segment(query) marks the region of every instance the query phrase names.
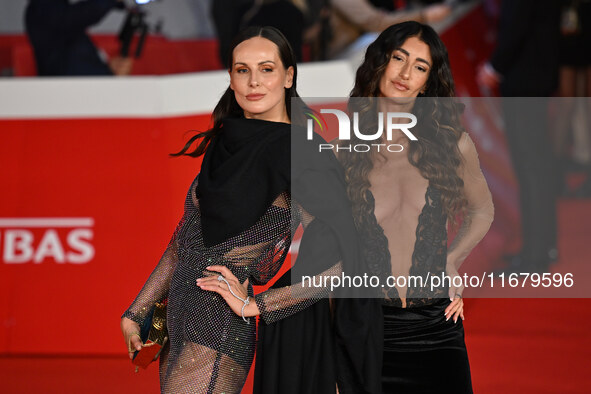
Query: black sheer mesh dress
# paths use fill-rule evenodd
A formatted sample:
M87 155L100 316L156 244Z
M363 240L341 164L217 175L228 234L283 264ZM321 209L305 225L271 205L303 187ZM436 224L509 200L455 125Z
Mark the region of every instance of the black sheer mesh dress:
M301 224L305 227L304 238L324 240L331 227L304 209L302 203L292 200L290 193L290 124L242 119L225 119L223 131L208 147L200 173L192 183L186 196L184 214L164 254L131 306L123 315L141 325L154 302L168 298L167 321L170 342L160 357L160 384L162 393L240 393L254 357L256 333L254 317L248 323L234 313L219 294L199 289L195 280L208 274L206 267L214 264L228 267L241 283L264 284L276 275L287 254L295 228ZM327 296L328 289L304 287L285 282L285 286L271 289L254 297L263 319L267 321L281 320L318 303L319 307L312 309L325 323L329 316L327 301L317 302ZM300 255L308 255L317 275L340 275L341 264L335 251L313 242L300 247ZM321 384L335 388L335 374L331 372L322 377ZM332 338L327 331L322 339L330 350ZM301 359L293 361L305 371L312 371ZM327 352L322 360L332 363L332 354ZM322 186L330 189L330 174ZM307 169L311 163L301 163ZM254 296L249 284L249 296ZM313 197L309 205L315 207Z
M162 393L239 393L245 381L253 359L255 346L255 321L251 318L249 324L231 310L220 295L200 289L195 280L208 274L206 267L214 264L227 266L242 283L249 278L249 283L264 284L277 273L289 249L291 238L291 209L287 183L277 184L276 189L260 187L250 193L258 199L248 212L256 222L250 225L244 219L247 215L233 218L232 223L205 234L203 223L203 212L208 212L211 222L227 220L216 209L231 211L233 205L238 210L243 200L240 189L242 181L264 170L265 164L260 158L268 153L265 144L276 147L279 141L289 139L290 126L286 124L242 119L226 119L222 133L208 147L201 172L192 183L185 199L184 214L164 254L137 297L124 315L141 325L154 302L168 298L167 318L170 346L166 346L160 357L160 384ZM212 199L200 201L199 178L204 182L209 182L207 190L201 190L201 194ZM238 228L239 232L229 236L224 232L230 228ZM207 243L204 238L207 234L216 241ZM205 202L213 204L204 211L202 206ZM284 144L288 151L277 153L289 155L289 145ZM237 196L225 191L233 188ZM264 200L272 196L268 205ZM262 215L256 212L262 206ZM269 177L267 184L272 182L273 177ZM253 296L251 286L248 295ZM236 227L237 223L245 228Z
M185 212L169 245L158 265L131 306L123 315L141 324L153 302L168 296L167 321L170 343L161 356L160 365L161 391L165 393L240 393L253 359L255 344L255 328L254 319L248 324L232 311L220 295L199 289L195 283L196 278L204 276L207 266L215 264L227 266L242 283L248 278L255 283L266 283L281 266L282 259L290 243L290 215L288 194L283 193L252 228L213 247L205 247L202 236L199 206L195 193L197 180L191 186L185 202ZM253 296L252 287L248 293Z

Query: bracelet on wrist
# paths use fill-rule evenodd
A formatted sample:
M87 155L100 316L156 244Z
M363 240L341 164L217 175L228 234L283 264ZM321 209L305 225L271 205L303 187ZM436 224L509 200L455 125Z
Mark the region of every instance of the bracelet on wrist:
M236 298L243 302L243 305L241 311L241 316L244 321L248 324L250 324L250 319L247 319L244 315L244 310L246 306L250 303L250 297L248 296L244 299L237 295L232 289L229 282L222 276L224 275L219 275L218 277L218 281L222 281L226 283L231 294Z
M251 297L247 296L242 307L241 312L242 319L248 324L250 324L250 320L245 317L244 312L246 306L250 304L250 298Z

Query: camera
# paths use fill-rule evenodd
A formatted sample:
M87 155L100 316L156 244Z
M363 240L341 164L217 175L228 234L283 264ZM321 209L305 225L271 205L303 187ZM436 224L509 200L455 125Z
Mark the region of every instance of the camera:
M149 30L149 27L145 20L145 17L147 12L144 6L159 0L134 0L132 7L124 7L127 11L127 15L119 33L119 40L121 44L120 54L123 58L132 55L136 58L140 57L142 52L146 37ZM132 45L135 44L135 50L132 50ZM158 32L159 28L157 25L156 29Z

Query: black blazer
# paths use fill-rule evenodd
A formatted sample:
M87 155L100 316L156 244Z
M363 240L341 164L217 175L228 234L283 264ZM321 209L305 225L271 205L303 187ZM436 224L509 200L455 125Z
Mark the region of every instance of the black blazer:
M495 70L499 72L503 78L500 88L502 96L550 96L555 91L558 81L560 24L560 0L502 0L497 47L490 61Z

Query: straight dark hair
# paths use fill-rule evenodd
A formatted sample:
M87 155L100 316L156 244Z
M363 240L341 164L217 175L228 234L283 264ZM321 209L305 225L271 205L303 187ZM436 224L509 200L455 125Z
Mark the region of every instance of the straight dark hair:
M297 66L294 53L289 43L285 37L278 29L268 26L263 27L255 26L247 28L239 33L235 38L230 47L227 68L231 72L233 65L233 51L239 44L249 39L256 37L261 37L267 39L276 45L283 66L286 70L292 66L294 71L293 78L293 82L290 88L285 88L285 103L287 115L291 121L293 121L291 107L292 99L299 98L297 91ZM229 86L226 90L215 107L212 116L213 125L211 129L197 134L190 138L183 148L179 152L170 154L172 156L179 156L184 155L194 157L198 157L204 154L207 147L213 138L221 132L222 124L222 120L229 117L238 118L244 115L243 110L236 101L233 90ZM193 143L198 139L202 139L194 150L190 151L189 150ZM298 122L305 122L301 118Z

